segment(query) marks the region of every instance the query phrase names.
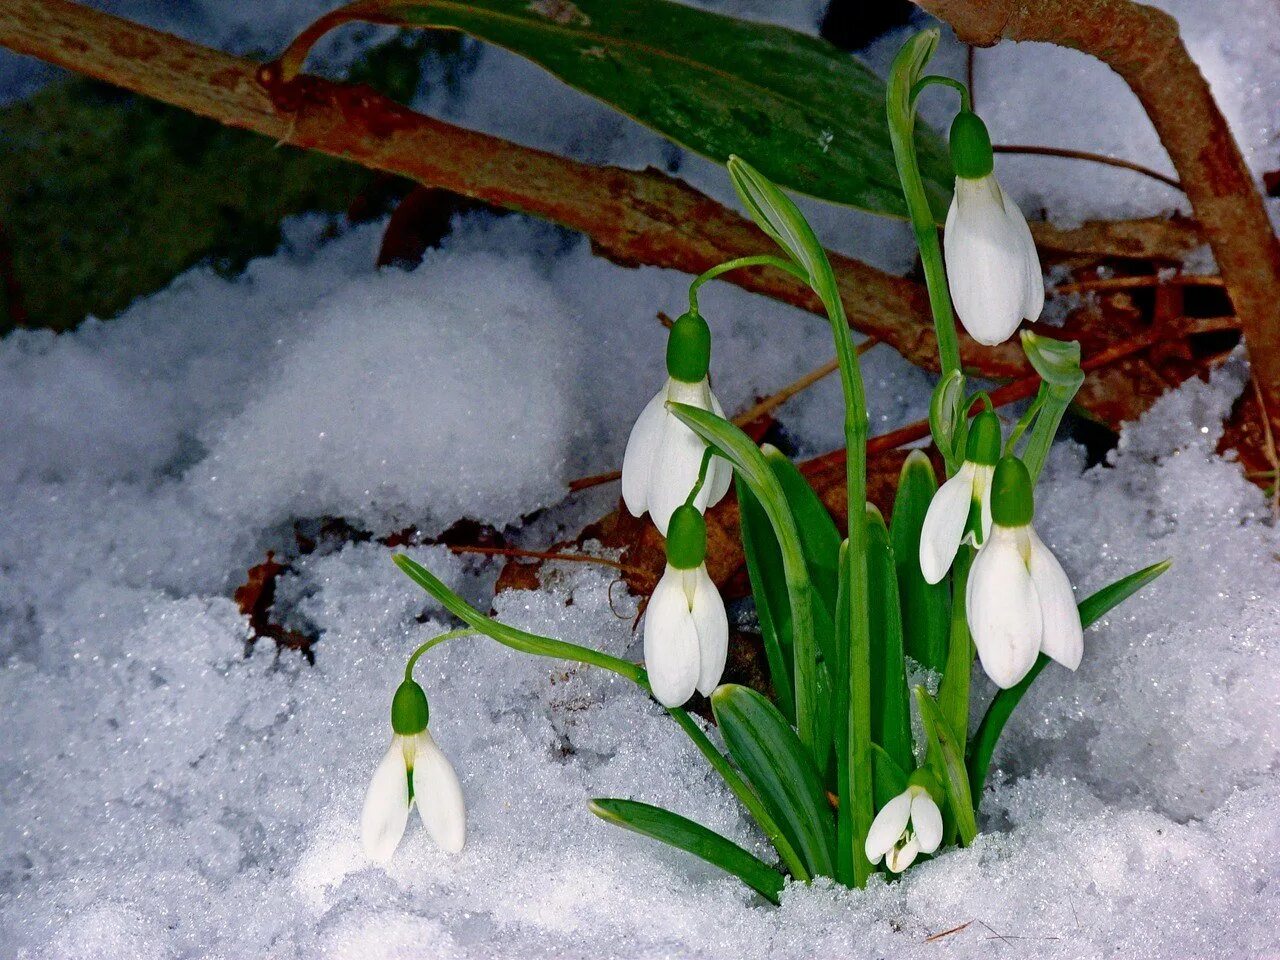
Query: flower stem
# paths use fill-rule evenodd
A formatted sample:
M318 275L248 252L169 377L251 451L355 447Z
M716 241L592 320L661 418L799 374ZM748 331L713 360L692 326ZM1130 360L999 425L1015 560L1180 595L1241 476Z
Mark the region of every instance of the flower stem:
M709 445L704 451L700 465L698 477L689 494L685 502L685 506L691 506L703 487L705 483L709 470L710 461L714 453Z
M407 661L404 673L405 680L411 680L413 671L418 660L429 650L438 645L454 638L477 634L477 630L467 627L453 630L437 636L421 645L413 651Z
M807 284L808 278L804 271L791 262L775 255L762 254L737 258L718 265L707 270L692 282L689 289L689 300L690 312L698 313L697 293L702 285L727 273L737 269L755 266L771 266L781 270Z
M647 693L652 694L644 667L591 648L534 634L509 626L482 614L451 590L428 570L404 554L392 557L397 566L452 614L467 623L468 627L437 637L422 646L428 649L435 644L466 632L480 633L511 649L537 656L568 660L608 670L638 685ZM775 848L787 868L796 879L806 881L811 878L798 854L754 791L720 753L688 714L682 709L668 707L668 712L725 781L727 786L749 811ZM421 649L412 656L411 661L426 650Z
M891 142L909 216L920 254L933 316L943 375L960 368L959 345L935 218L929 203L919 167L915 141L916 96L929 84L943 84L961 90L962 105L969 105L969 93L963 84L950 78L919 75L934 52L937 41L936 29L920 33L904 44L893 65L888 85L887 110Z

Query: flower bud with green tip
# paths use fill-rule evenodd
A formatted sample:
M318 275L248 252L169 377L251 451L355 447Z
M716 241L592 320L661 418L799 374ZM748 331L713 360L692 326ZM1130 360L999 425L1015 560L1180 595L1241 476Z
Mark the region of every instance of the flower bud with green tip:
M366 855L375 862L386 863L391 859L406 827L410 809L416 803L427 832L439 847L450 853L458 853L465 843L465 806L456 773L428 731L429 707L425 691L407 675L393 696L391 715L393 737L389 747L374 773L366 794L361 819L361 838Z
M1030 671L1040 652L1075 671L1083 655L1083 630L1072 587L1059 562L1039 538L1031 524L1034 511L1032 483L1025 465L1017 457L1007 456L998 462L992 480L991 508L993 521L990 534L974 560L967 587L966 602L968 625L985 673L1001 688L1012 688Z
M864 853L871 864L878 864L883 857L888 869L895 873L901 873L922 853L931 854L937 850L943 835L943 821L941 811L935 797L943 794L935 778L928 770L920 769L911 775L906 790L892 799L878 812L871 825L864 844Z
M1024 318L1033 321L1039 317L1044 305L1044 286L1038 255L1024 215L1002 190L993 173L993 155L989 135L984 123L974 112L962 109L953 122L950 135L951 159L956 174L955 191L945 224L944 249L948 284L957 316L972 337L983 344L995 345L1009 338Z
M666 707L682 706L696 690L708 695L718 686L727 656L728 626L724 604L706 569L706 525L702 514L693 505L683 504L674 510L668 527L666 568L649 601L645 615L644 656L650 687L656 699Z
M723 409L709 387L708 374L712 336L705 320L694 311L681 316L670 329L667 350L668 379L663 387L644 409L632 429L624 456L622 471L622 495L627 508L636 517L648 512L659 531L666 535L673 511L682 503L698 476L705 443L666 409L668 401L686 404L724 416ZM694 504L702 511L718 502L726 494L732 479L732 467L718 456L712 461L706 481Z
M979 545L985 541L991 526L990 491L992 478L1000 453L1002 437L999 419L994 412L985 409L975 417L969 431L965 459L958 471L938 489L930 503L921 530L919 556L922 573L927 582L934 584L942 580L951 566L962 541Z

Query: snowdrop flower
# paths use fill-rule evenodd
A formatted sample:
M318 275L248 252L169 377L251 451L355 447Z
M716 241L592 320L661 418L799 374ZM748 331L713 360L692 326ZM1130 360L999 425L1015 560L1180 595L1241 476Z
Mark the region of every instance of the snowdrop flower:
M363 848L369 859L382 864L389 862L405 830L411 807L416 803L428 834L439 847L450 853L458 853L465 843L465 808L460 786L454 770L427 730L429 711L425 693L416 682L407 678L396 691L392 707L393 738L389 748L374 773L366 794L360 825Z
M646 614L644 637L644 658L651 690L658 701L668 708L682 706L697 690L708 696L718 686L727 657L728 627L724 604L705 567L706 537L705 520L695 506L684 504L673 511L667 542L667 566L649 601Z
M683 503L699 475L705 443L666 408L668 402L688 404L723 416L723 409L709 387L710 332L705 320L696 313L685 313L674 323L669 335L666 360L669 376L665 385L643 410L630 433L622 468L622 495L629 512L638 517L648 511L659 531L666 536L672 512ZM705 483L694 503L702 511L718 502L726 494L732 479L732 467L720 457L711 460Z
M932 778L918 770L906 791L893 798L881 809L872 822L864 846L865 855L874 866L883 858L890 871L901 874L922 852L930 854L937 850L943 836L943 822L941 812L929 790L918 781Z
M1006 689L1018 683L1030 670L1040 652L1075 671L1083 655L1083 629L1070 581L1055 557L1041 541L1031 526L1033 511L1032 481L1024 464L1015 457L1004 457L997 465L993 476L991 505L993 521L990 535L976 556L969 577L966 599L968 625L984 670L997 685Z
M1039 260L1029 228L1019 208L1005 195L993 174L993 156L988 132L982 120L971 111L963 110L955 117L950 134L951 156L956 175L955 190L945 225L944 248L948 284L957 315L972 338L986 345L999 344L1011 336L1023 319L1036 320L1044 305L1044 288Z
M961 543L967 540L977 545L985 541L991 527L990 484L1000 452L1001 434L999 419L992 411L984 410L975 417L968 436L965 460L955 474L938 489L929 505L921 530L919 561L925 580L932 585L941 581L951 566Z

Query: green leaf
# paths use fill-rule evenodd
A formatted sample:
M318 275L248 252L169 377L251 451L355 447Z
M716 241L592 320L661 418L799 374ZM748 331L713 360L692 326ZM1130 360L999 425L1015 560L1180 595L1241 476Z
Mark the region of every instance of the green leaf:
M762 506L768 518L781 552L791 614L796 725L801 740L812 753L815 763L823 763L826 757L816 753L820 748L817 728L819 672L823 651L819 646L819 631L824 635L823 643L829 645L834 626L815 596L798 528L781 483L756 444L737 426L709 411L680 403L668 403L668 409L732 465Z
M595 815L608 822L686 851L740 879L774 904L779 903L779 895L786 883L783 875L728 839L693 821L667 810L641 802L623 799L601 798L591 801L589 808Z
M905 652L923 666L940 673L945 666L949 628L949 601L946 579L934 585L926 581L921 570L919 558L920 537L925 515L938 486L932 464L922 451L916 450L909 454L902 468L893 507L890 529L901 610Z
M962 744L956 737L943 717L934 699L921 687L915 687L915 693L928 743L928 761L943 786L962 844L967 846L977 836L977 827Z
M802 547L812 583L828 612L834 617L835 613L838 573L838 560L841 538L829 511L800 471L783 453L771 444L763 444L760 450L779 481L798 528Z
M979 798L986 781L992 756L1007 721L1027 691L1051 660L1042 653L1028 674L1013 687L997 691L968 747L969 780ZM1086 629L1111 610L1162 575L1173 564L1170 558L1135 572L1099 590L1078 604L1082 624Z
M772 684L778 706L789 721L794 722L795 712L791 672L792 654L792 637L791 618L784 567L781 552L764 509L740 474L735 473L735 486L740 512L740 529L751 587Z
M868 504L866 508L867 532L867 570L870 605L870 649L871 737L902 769L911 766L913 761L910 715L904 657L902 628L894 559L883 517L875 506Z
M884 118L884 86L874 74L854 58L819 39L786 28L725 16L664 0L365 0L328 14L300 36L282 58L285 77L299 69L309 47L330 29L353 19L409 27L460 31L525 57L572 86L595 97L693 151L722 163L732 152L746 156L767 175L805 194L900 218L905 213ZM950 189L950 165L937 135L925 134L916 137L936 211L944 214Z
M874 778L874 805L878 811L892 799L906 790L908 785L908 773L878 744L874 743L870 746Z
M602 668L628 679L650 693L646 672L638 665L586 647L533 634L507 625L481 614L420 564L403 554L397 554L392 559L404 572L452 613L478 632L512 649L537 656L568 660ZM687 713L680 708L667 708L668 712L746 808L776 848L784 862L798 879L808 879L808 874L797 853L758 798Z
M809 752L778 709L759 693L740 685L724 684L711 695L712 709L729 753L814 875L834 876L834 818L817 768Z

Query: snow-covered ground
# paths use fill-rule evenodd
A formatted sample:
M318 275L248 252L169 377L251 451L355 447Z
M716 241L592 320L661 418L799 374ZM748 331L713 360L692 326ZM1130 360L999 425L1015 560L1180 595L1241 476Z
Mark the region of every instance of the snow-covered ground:
M1239 362L1164 399L1099 468L1062 443L1045 471L1037 523L1084 593L1157 558L1174 557L1174 570L1089 633L1081 671L1047 670L1011 724L979 842L863 892L794 886L775 909L693 859L599 823L585 808L592 796L629 796L675 808L765 854L738 807L663 713L620 679L518 656L481 639L458 640L429 654L417 671L432 701L432 731L459 771L469 808L469 844L457 858L439 853L414 822L388 871L368 866L355 829L364 786L386 742L389 696L408 652L448 622L372 542L306 556L280 591L291 618L320 632L314 667L263 642L245 656L246 624L228 595L250 565L291 540L294 521L337 514L370 531L442 530L462 516L498 525L529 546L544 546L609 508L616 488L565 499L565 480L618 465L630 422L660 381L663 333L655 311L679 312L687 278L664 270L626 270L592 258L584 241L528 220L473 215L413 273L372 268L381 225L344 230L314 216L290 222L284 247L231 281L198 268L116 318L61 336L20 332L0 341L0 711L0 957L885 957L889 956L1224 957L1280 955L1280 541L1259 491L1213 452L1223 417L1244 379ZM999 139L1110 149L1159 166L1154 137L1105 69L1076 55L1032 45L980 53L978 99ZM457 102L421 101L455 119L599 161L664 164L726 198L724 176L507 57L487 51ZM1258 171L1276 164L1279 25L1267 2L1174 4ZM720 286L702 298L716 337L713 370L721 399L734 411L830 357L829 333L817 318ZM638 658L626 600L607 570L566 564L548 590L499 596L500 616L529 628ZM1064 219L1160 211L1178 198L1131 175L1001 157L1001 172L1022 198ZM876 433L923 414L929 380L883 347L864 358ZM912 259L901 226L809 205L830 242L891 268ZM779 414L805 454L839 445L837 384L828 380L792 401ZM428 546L410 552L484 607L495 567ZM189 33L232 42L237 5L205 1ZM782 20L811 30L819 4L788 4ZM726 7L758 17L779 12L761 0ZM869 56L882 64L895 43L888 39ZM281 19L312 13L275 4Z

